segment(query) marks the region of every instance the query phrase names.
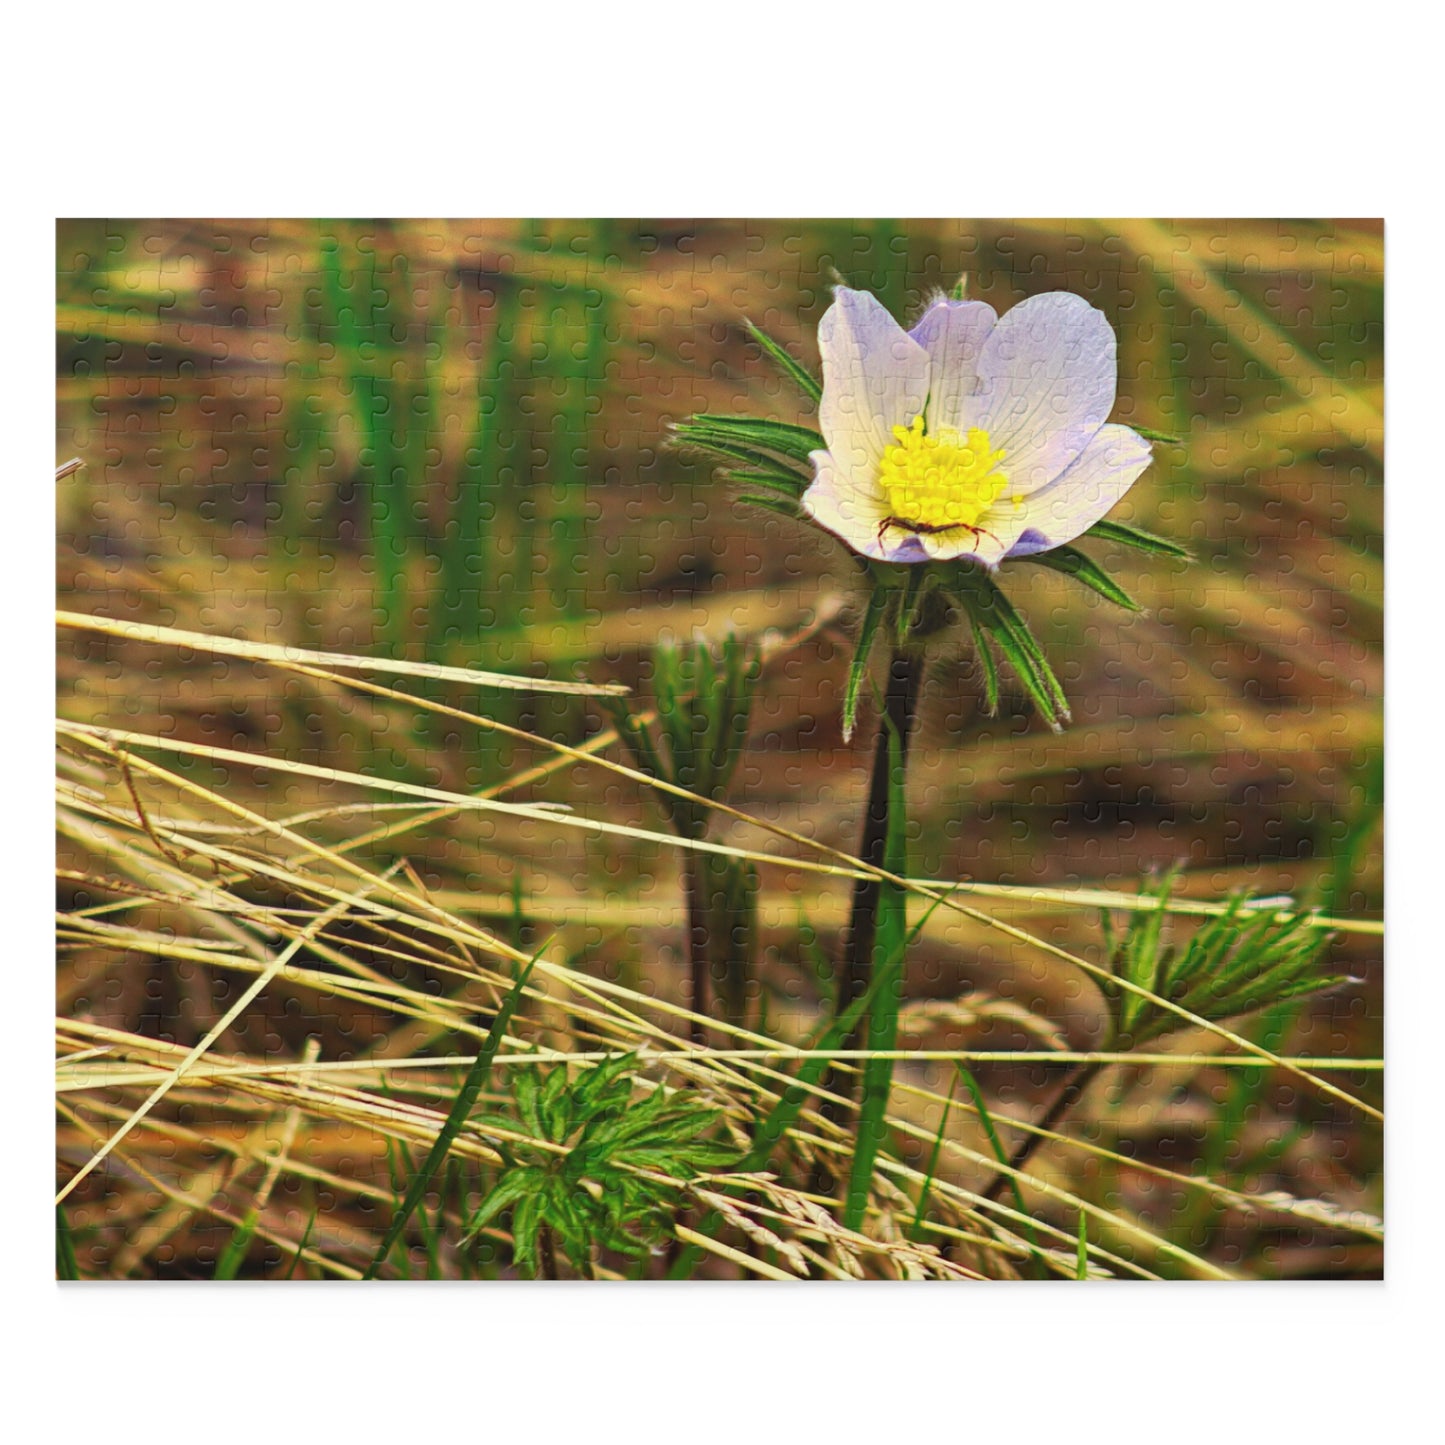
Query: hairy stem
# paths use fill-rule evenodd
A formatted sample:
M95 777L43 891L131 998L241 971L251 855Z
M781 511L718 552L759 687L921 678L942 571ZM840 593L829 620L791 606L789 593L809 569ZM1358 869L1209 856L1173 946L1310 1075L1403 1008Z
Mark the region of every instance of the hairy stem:
M1105 1066L1098 1062L1077 1064L1067 1076L1057 1095L1036 1125L1039 1130L1053 1131L1065 1114L1077 1105L1092 1082ZM1044 1140L1041 1133L1030 1133L1008 1159L1009 1168L1015 1171L1022 1170ZM1000 1172L993 1179L982 1195L983 1200L996 1202L1007 1187L1013 1175Z
M895 651L890 661L885 699L885 720L880 718L859 858L871 867L883 867L889 820L890 722L898 734L900 764L906 772L912 723L922 676L923 660L918 652ZM871 977L881 883L873 877L855 879L849 926L845 937L843 974L836 1007L839 1015L866 992ZM857 1048L861 1025L843 1047Z

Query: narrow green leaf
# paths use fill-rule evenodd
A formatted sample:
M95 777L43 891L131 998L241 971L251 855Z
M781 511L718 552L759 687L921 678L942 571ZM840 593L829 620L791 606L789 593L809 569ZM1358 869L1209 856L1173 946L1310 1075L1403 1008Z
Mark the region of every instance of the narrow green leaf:
M762 448L799 463L810 463L812 452L827 449L820 433L810 428L753 417L738 418L709 414L700 414L674 426L674 434L681 440L690 439L705 442L729 443Z
M1114 521L1105 519L1096 522L1083 536L1117 543L1151 554L1171 557L1182 560L1189 560L1190 554L1184 547L1155 534Z
M985 569L969 564L946 565L939 569L945 590L969 616L976 629L982 628L992 635L1000 652L1012 668L1047 724L1057 732L1070 716L1062 688L1027 625Z
M773 496L762 496L754 494L742 494L737 497L738 502L763 509L794 520L800 515L796 504Z
M762 348L795 383L803 394L815 404L821 401L822 388L820 383L778 343L771 338L749 319L745 318L744 324L751 336Z
M1072 547L1064 546L1029 556L1019 560L1037 564L1073 578L1110 602L1132 611L1140 611L1140 607L1123 589L1107 571L1084 553Z
M217 1262L213 1276L215 1281L234 1281L246 1256L259 1221L258 1211L252 1206L231 1235Z
M741 462L752 468L771 470L781 470L775 457L766 452L745 444L741 440L714 438L711 434L693 433L679 428L676 433L678 442L707 453L720 460ZM799 483L805 483L806 479L798 472Z
M922 1223L926 1214L928 1198L941 1156L941 1151L958 1079L957 1073L952 1080L930 1156L924 1179L920 1189L913 1222L909 1231L909 1238L915 1242L919 1240L922 1230Z
M63 1203L56 1205L56 1271L58 1279L75 1282L81 1278L74 1249L73 1237Z
M1005 631L996 631L994 636L1000 651L1019 679L1040 715L1053 732L1062 732L1062 721L1055 707L1051 691L1039 674L1036 663L1025 648L1021 646L1014 635Z
M1009 598L1001 591L991 577L984 577L985 584L991 590L994 615L998 619L1000 637L1007 636L1021 654L1029 660L1029 672L1037 689L1049 698L1048 706L1040 709L1057 731L1059 723L1069 721L1070 713L1064 692L1032 632Z
M426 1159L415 1177L382 1242L364 1274L363 1279L374 1279L402 1234L410 1218L423 1198L431 1180L441 1167L455 1138L464 1125L490 1072L492 1063L521 998L528 979L545 945L523 967L501 1006Z
M796 502L808 488L808 479L800 474L773 467L760 467L732 469L721 473L724 480L744 486L760 487Z
M929 578L929 568L921 566L908 567L901 597L895 619L897 645L901 648L906 642L911 631L916 611L924 594Z
M312 1233L319 1213L319 1209L313 1208L302 1235L292 1256L291 1262L283 1278L289 1280L293 1277L309 1242Z
M985 629L973 613L968 611L968 619L971 627L984 681L986 710L989 716L996 716L999 704L999 682L997 664Z
M858 642L851 663L845 691L843 718L843 737L845 742L850 740L855 727L859 692L877 631L887 609L890 594L883 587L875 587L870 594Z

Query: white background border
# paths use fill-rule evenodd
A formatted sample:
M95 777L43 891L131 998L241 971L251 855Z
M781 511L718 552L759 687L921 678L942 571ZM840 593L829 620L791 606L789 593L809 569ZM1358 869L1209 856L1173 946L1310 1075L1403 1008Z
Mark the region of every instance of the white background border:
M3 348L12 457L6 673L10 798L10 907L9 989L4 1210L7 1413L24 1438L86 1434L113 1441L402 1440L446 1435L711 1440L973 1437L1113 1439L1145 1433L1185 1442L1282 1431L1323 1440L1418 1438L1413 1412L1438 1420L1440 1237L1439 984L1439 650L1443 516L1437 52L1390 4L1168 8L1157 4L796 10L778 4L510 5L499 15L475 5L65 6L55 19L11 18L6 94L9 344ZM945 1287L815 1286L57 1286L53 1281L48 1015L51 1008L47 768L53 574L53 220L60 215L947 215L1386 216L1388 225L1390 519L1389 594L1390 1100L1389 1284Z

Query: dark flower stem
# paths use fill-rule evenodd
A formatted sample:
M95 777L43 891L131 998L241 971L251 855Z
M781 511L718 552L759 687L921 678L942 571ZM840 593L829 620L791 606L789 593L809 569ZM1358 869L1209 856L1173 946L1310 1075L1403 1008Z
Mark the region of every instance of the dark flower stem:
M1079 1103L1085 1092L1105 1066L1101 1063L1081 1063L1074 1068L1066 1078L1057 1095L1036 1126L1040 1130L1053 1131L1065 1114ZM1042 1133L1030 1133L1007 1160L1010 1170L1022 1170L1044 1140ZM1014 1175L999 1172L981 1196L984 1200L997 1202Z
M923 671L923 657L920 650L895 650L890 660L884 704L885 716L879 723L859 859L877 869L883 866L889 821L890 725L899 737L899 762L906 773L911 732ZM837 1003L840 1014L865 993L871 980L880 888L877 878L855 879L849 926L845 936L844 961ZM864 1027L861 1023L843 1047L857 1048Z

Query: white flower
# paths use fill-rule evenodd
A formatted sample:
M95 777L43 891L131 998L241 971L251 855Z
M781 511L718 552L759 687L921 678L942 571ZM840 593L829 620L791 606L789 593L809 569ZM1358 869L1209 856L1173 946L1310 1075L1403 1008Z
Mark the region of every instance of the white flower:
M1103 314L1075 295L1059 292L1033 296L999 318L987 303L938 299L909 333L870 294L840 287L818 330L824 378L819 421L828 450L811 453L817 475L802 500L806 512L861 554L894 563L970 557L993 569L1006 557L1026 556L1063 545L1082 534L1115 505L1150 462L1150 445L1129 427L1105 424L1116 398L1116 337Z

